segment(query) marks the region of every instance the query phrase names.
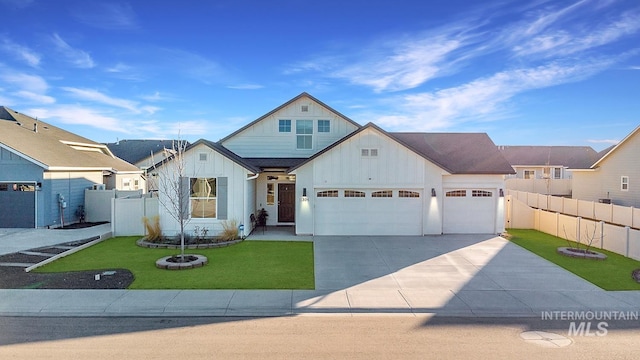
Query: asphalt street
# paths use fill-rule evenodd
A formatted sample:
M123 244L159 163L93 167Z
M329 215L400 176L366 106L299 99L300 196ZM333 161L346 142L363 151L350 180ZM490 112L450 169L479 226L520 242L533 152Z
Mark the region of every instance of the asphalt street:
M428 358L449 359L530 359L534 358L555 359L637 359L637 340L640 332L633 322L611 323L606 335L568 335L569 323L564 321L550 321L528 318L497 318L413 317L400 315L360 316L354 317L308 315L300 316L257 318L198 317L194 318L80 318L0 317L0 359L61 359L65 358L124 359L159 358L163 357L233 359L424 359ZM555 338L554 342L543 339L530 339L531 332Z

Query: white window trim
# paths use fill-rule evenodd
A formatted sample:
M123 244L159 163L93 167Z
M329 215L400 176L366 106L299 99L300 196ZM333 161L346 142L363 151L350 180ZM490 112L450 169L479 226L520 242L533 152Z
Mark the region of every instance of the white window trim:
M215 196L209 196L205 197L199 196L191 196L192 190L190 186L189 190L189 219L197 221L202 220L206 220L217 219L218 213L218 206L217 195L218 191L217 186L218 188L218 181L216 176L211 178L204 178L207 179L216 179L215 184ZM215 200L215 217L194 217L193 214L194 209L193 208L193 200ZM200 178L195 178L198 179Z
M629 176L621 176L621 180L620 185L621 183L620 187L621 191L629 191ZM626 184L626 189L625 187Z
M313 140L314 124L313 120L301 119L295 121L296 145L296 150L300 150L305 151L313 150ZM311 133L307 134L308 133L298 133L298 122L302 122L300 121L310 122L311 124ZM310 147L306 148L302 148L298 147L298 141L299 137L309 137L310 139Z

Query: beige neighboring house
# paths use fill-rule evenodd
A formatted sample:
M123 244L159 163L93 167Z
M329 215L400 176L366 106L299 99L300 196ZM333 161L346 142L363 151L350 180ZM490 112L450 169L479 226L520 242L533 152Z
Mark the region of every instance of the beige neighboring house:
M145 189L145 180L140 169L114 156L106 146L0 105L0 227L28 228L56 226L77 221L79 208L84 205L84 189L95 188L126 190Z
M624 138L620 143L601 152L601 156L589 166L572 169L573 174L573 199L611 203L618 205L640 207L640 125Z
M588 146L498 146L499 150L511 165L516 173L507 177L506 182L506 189L561 196L570 196L572 192L572 178L573 174L570 169L588 167L599 158L598 153L592 148Z

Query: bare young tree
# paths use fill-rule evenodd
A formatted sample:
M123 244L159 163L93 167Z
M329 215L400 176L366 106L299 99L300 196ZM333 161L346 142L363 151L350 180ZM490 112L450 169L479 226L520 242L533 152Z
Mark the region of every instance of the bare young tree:
M185 256L185 228L190 220L189 212L190 190L190 185L189 178L185 177L186 165L185 152L189 142L180 139L172 141L172 149L166 149L167 153L162 161L153 166L154 176L159 194L159 203L164 209L180 226L180 242L181 252L180 259L184 260Z

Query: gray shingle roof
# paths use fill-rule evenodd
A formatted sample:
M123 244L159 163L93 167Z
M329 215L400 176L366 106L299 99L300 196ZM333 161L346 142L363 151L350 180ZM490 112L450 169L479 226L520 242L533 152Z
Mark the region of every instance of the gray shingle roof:
M588 146L498 146L499 150L511 165L516 166L542 166L546 165L553 166L563 166L575 169L588 168L596 162L600 157L594 149Z
M151 156L152 153L156 154L163 151L165 149L172 149L173 147L174 140L121 140L115 143L107 143L106 145L114 155L130 163L135 164Z
M426 159L452 174L515 174L513 168L500 153L493 142L486 133L389 133L372 123L367 124L297 165L289 169L289 172L318 157L364 130L368 128L373 128L420 155Z
M18 112L0 105L0 143L13 151L36 161L48 168L85 168L112 170L123 172L140 172L138 168L121 159L114 157L103 144L98 143ZM85 144L96 151L81 151L74 148L67 143ZM33 130L37 123L37 131Z
M398 140L453 174L511 174L515 173L512 167L497 149L493 142L486 133L410 133L401 132L389 134Z
M306 158L244 158L245 161L263 170L266 168L290 168L295 166L306 160Z

